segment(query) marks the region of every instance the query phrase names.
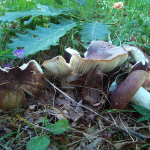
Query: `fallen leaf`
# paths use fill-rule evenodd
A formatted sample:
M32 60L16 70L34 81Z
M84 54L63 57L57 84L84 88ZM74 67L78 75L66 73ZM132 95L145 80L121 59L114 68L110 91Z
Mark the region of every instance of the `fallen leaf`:
M122 150L132 147L132 149L134 149L133 146L136 144L140 143L140 141L125 141L127 142L123 142L114 144L114 145L116 148L116 150Z
M84 88L82 92L83 97L86 101L92 105L94 105L94 104L99 102L101 99L101 97L102 93L101 93L103 82L103 75L100 70L97 70L97 66L95 69L91 69L87 75L87 76L84 83Z

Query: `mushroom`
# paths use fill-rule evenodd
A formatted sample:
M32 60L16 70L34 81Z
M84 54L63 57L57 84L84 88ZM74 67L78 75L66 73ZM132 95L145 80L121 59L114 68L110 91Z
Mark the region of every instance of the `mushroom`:
M65 51L65 59L68 64L70 61L71 56L72 58L72 54L76 54L76 55L80 56L80 53L76 50L73 49L69 47L70 48L66 48Z
M146 62L149 63L149 61L147 57L145 55L141 50L134 46L124 45L124 49L128 52L129 52L130 56L136 61L136 63L140 61L141 61L144 66Z
M49 76L51 76L61 78L68 75L72 72L72 70L69 65L70 64L66 63L66 60L61 56L56 56L56 57L50 60L48 60L44 61L42 65L46 70Z
M139 89L145 81L148 76L148 73L142 70L136 70L132 72L131 72L127 78L118 86L117 87L112 93L111 98L111 103L113 108L116 109L122 109L129 103L130 99L132 103L136 104L138 103L140 104L138 105L143 105L144 101L147 101L147 99L142 99L143 103L139 103L141 101L141 98L139 99L136 98L137 101L135 101L134 97L135 93L138 94L136 93L142 92L140 91L142 90L138 91ZM149 104L150 106L150 102L149 100ZM143 93L139 93L141 94ZM149 108L150 110L150 107Z
M45 80L42 69L41 68L36 61L32 60L29 63L25 64L20 67L10 68L10 70L0 69L0 110L10 110L17 107L25 104L25 100L24 91L25 91L31 95L36 97L44 86L45 82Z
M107 42L101 41L93 41L89 47L86 53L85 59L77 55L73 54L70 60L70 65L73 71L74 72L80 74L85 74L90 71L88 70L94 69L98 64L98 69L99 69L104 72L109 72L115 68L115 67L119 66L125 62L128 56L128 52L123 48L119 46L115 46Z
M149 75L146 80L142 86L145 90L150 91L150 73L149 64L147 61L144 66L140 60L139 62L138 62L133 66L132 67L130 70L130 72L134 71L135 70L143 70L148 72L149 74Z

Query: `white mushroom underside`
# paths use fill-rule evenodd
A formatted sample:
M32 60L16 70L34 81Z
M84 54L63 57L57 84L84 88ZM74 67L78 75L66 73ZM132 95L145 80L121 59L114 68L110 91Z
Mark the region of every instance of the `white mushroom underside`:
M43 65L43 66L46 70L48 74L48 75L61 78L67 75L72 72L72 70L69 65L70 64L67 64L65 60L62 56L59 56L55 57L55 58L44 62Z
M86 74L89 70L95 68L98 64L98 69L102 70L105 74L105 72L109 72L115 68L115 67L119 66L125 62L128 56L128 54L119 56L119 59L118 58L118 57L117 57L113 59L108 61L109 60L97 60L82 58L76 55L74 55L72 56L70 61L70 65L73 71L74 72L80 74Z
M29 64L30 62L34 62L35 68L36 68L41 72L39 73L43 74L43 71L40 66L35 60L32 60L30 61L26 64L24 64L18 68L22 69L20 70L25 70Z

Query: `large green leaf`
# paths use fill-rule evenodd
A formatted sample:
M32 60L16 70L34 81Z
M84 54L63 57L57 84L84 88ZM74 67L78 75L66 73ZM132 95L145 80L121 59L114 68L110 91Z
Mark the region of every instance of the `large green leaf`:
M66 32L76 26L76 22L75 22L71 20L66 20L68 21L60 21L60 24L56 24L50 23L50 28L46 28L37 26L36 29L37 30L25 30L29 33L27 35L17 34L18 38L16 39L10 39L14 42L8 45L9 48L15 50L18 48L16 47L24 47L25 52L23 54L24 56L28 56L29 54L33 54L39 51L39 50L43 50L47 49L52 45L58 45L59 38L66 34Z
M50 142L50 140L48 136L44 135L42 136L38 136L31 138L32 139L28 142L27 147L26 149L29 150L45 150L49 144Z
M93 22L91 23L87 22L89 23L84 23L83 26L83 28L81 32L80 32L82 36L81 39L83 42L84 46L88 46L88 43L92 42L90 41L100 40L104 40L106 35L109 35L110 33L108 29L107 31L107 27L109 26L103 24L103 22Z
M70 11L70 9L68 8L63 8L59 9L54 7L50 7L39 4L37 4L38 9L39 8L38 10L24 11L8 12L6 12L5 16L0 16L0 20L2 20L4 22L8 21L12 21L18 18L27 16L31 16L33 17L41 15L48 16L53 16L61 14L67 14L65 13Z

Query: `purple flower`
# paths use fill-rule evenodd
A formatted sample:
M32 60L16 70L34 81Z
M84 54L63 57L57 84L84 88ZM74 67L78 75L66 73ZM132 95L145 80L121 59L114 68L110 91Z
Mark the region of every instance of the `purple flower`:
M10 64L8 63L4 63L3 65L2 63L2 68L9 67L10 69Z
M14 52L14 56L15 54L18 58L23 59L25 57L21 54L25 52L25 50L23 49L19 49L21 50L15 50Z

